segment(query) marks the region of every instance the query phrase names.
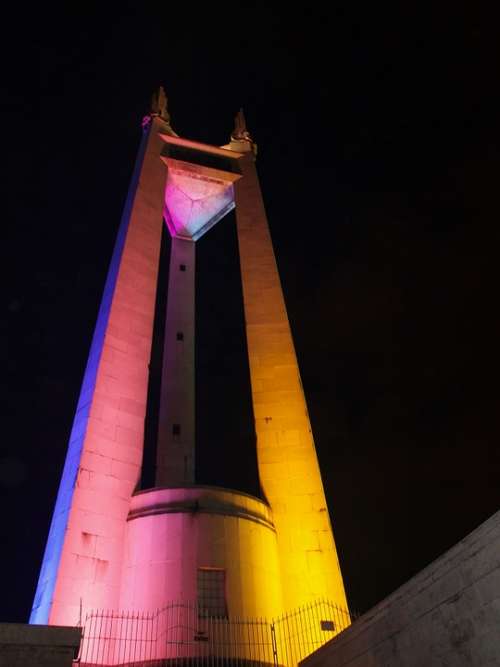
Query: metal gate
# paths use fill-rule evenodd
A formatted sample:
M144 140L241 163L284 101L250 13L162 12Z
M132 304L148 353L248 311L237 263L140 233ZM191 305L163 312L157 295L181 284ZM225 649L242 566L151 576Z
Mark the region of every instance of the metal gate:
M195 604L173 602L152 613L101 611L91 612L85 619L82 642L78 661L82 667L110 666L143 667L227 667L231 666L248 667L263 665L294 667L303 659L352 623L350 613L325 600L320 600L274 619L220 618L207 615Z

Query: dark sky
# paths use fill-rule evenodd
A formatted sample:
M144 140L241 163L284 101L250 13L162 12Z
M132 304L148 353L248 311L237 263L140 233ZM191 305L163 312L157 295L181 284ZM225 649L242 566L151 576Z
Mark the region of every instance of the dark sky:
M459 3L442 3L429 14L416 2L383 11L379 3L329 3L329 9L275 10L237 7L173 10L172 5L122 2L113 10L105 3L46 14L37 39L38 77L7 102L13 116L6 128L14 142L7 193L12 205L2 225L2 266L7 269L0 331L3 368L0 485L3 500L1 621L27 620L100 297L150 95L160 82L166 87L174 129L182 136L220 145L227 141L235 112L243 105L250 130L259 146L258 168L308 403L347 592L352 606L364 612L495 512L500 504L498 306L499 223L498 52L494 18Z

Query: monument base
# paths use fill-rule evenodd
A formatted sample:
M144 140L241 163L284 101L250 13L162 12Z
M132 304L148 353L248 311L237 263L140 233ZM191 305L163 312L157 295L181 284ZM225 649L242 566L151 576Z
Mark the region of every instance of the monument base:
M1 623L0 628L0 667L70 667L78 654L82 632L81 628L58 626L20 624L10 623Z
M120 605L120 609L150 612L160 608L172 600L192 601L212 616L274 617L282 612L281 582L275 531L270 507L258 498L236 491L210 486L194 486L156 488L140 492L132 498L126 529Z

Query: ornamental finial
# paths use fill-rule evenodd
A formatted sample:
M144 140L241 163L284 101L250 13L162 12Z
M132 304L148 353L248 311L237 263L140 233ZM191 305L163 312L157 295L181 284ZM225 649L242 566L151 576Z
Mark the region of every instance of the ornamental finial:
M172 128L170 124L170 115L168 111L168 100L163 86L160 86L158 90L152 96L150 113L143 118L142 125L144 132L149 127L151 122L154 117L160 117L167 125L166 133L174 136L178 136Z
M163 86L160 86L157 92L154 93L152 97L151 108L151 114L159 116L168 123L170 123L170 117L167 106L168 100Z
M247 141L251 142L251 138L246 126L246 121L244 116L243 109L240 109L235 117L235 126L233 131L231 135L231 139L237 141Z
M252 150L256 154L257 145L253 141L249 132L246 125L246 121L244 116L243 109L240 109L235 117L235 126L233 131L231 134L231 142L246 142L249 146L248 150Z

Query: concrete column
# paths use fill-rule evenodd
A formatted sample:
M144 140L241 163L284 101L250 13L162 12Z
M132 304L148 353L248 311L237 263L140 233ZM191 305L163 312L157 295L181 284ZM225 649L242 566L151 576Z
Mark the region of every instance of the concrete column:
M123 539L130 499L139 478L143 452L143 436L159 254L163 216L166 170L160 158L164 143L159 134L172 131L160 117L154 117L143 136L109 271L68 447L68 451L52 521L30 621L39 624L76 625L80 616L93 608L116 608L118 603L122 564Z
M195 369L194 365L195 307L195 241L173 238L171 251L161 390L157 455L156 486L174 486L194 483L195 439Z
M240 160L243 171L243 178L235 183L236 214L253 405L257 438L257 451L260 480L264 493L272 508L278 542L285 608L289 610L324 596L345 609L346 599L334 541L298 366L253 156L250 152Z

